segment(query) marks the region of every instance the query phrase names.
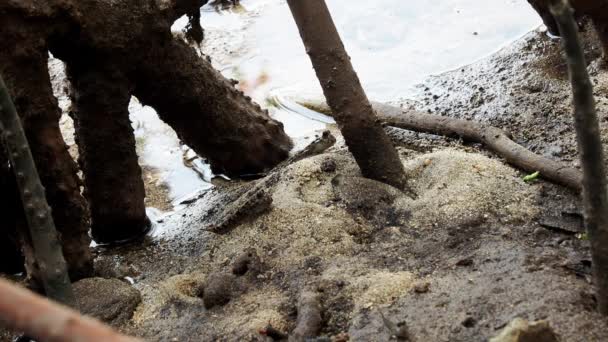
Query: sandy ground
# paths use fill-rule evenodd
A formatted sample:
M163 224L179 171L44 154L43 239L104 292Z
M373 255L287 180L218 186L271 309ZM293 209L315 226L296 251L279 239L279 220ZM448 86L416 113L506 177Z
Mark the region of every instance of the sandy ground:
M120 328L153 341L192 341L209 340L232 341L261 341L269 339L258 332L269 323L287 333L296 323L298 298L303 291L311 291L321 297L323 322L321 334L336 340L348 336L355 341L389 341L394 334L393 325L407 325L411 341L486 341L517 317L533 320L546 320L563 341L600 341L608 339L608 326L595 311L587 241L582 238L583 226L578 197L569 191L546 182L524 183L521 174L475 145L465 147L457 141L391 129L418 198L412 199L392 188L360 177L356 166L341 141L326 153L289 166L270 190L274 205L263 214L242 218L221 236L207 230L214 225L212 212L226 209L227 188L220 186L180 212L157 222L156 237L142 246L128 246L111 250L99 250L98 264L101 274L133 278L144 299L130 322ZM569 92L557 44L536 31L510 47L483 61L431 79L420 88L420 96L403 104L448 115L489 121L513 132L516 140L537 152L577 165L569 106ZM605 116L606 72L594 74L600 113ZM232 270L243 253L258 255L246 275L236 276ZM220 288L226 303L206 308L204 296ZM591 58L598 55L591 45L587 47Z

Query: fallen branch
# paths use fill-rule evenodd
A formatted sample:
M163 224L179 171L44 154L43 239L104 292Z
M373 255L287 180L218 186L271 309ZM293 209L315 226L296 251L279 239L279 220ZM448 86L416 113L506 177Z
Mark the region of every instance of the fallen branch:
M511 164L527 172L540 172L540 177L553 182L560 184L577 191L581 191L582 174L579 170L567 166L562 163L537 155L511 140L504 131L495 127L482 123L407 110L400 108L376 102L371 102L378 118L390 126L396 127L413 131L463 139L464 141L481 143ZM326 104L312 102L311 107L324 112L331 112Z
M593 87L588 74L583 50L579 39L577 26L573 17L573 10L565 0L552 0L550 8L557 22L562 38L563 47L566 53L573 93L574 119L577 136L579 153L583 172L583 201L585 209L585 221L591 247L595 284L597 288L597 297L599 311L604 315L608 315L608 191L599 123L593 91Z
M467 141L482 143L488 148L496 153L508 162L527 172L540 172L541 177L579 191L581 187L582 173L578 170L567 166L562 163L543 157L532 152L511 140L507 134L502 130L486 124L409 111L405 113L399 108L392 107L382 104L374 104L374 108L380 113L379 117L390 126L413 130L421 132L461 138Z
M136 342L140 340L119 334L96 320L82 316L75 311L50 301L23 288L17 286L0 278L0 293L2 293L2 300L0 300L0 321L3 325L14 331L23 332L27 335L39 341L60 342L73 342L77 341L100 342L110 341L117 342Z

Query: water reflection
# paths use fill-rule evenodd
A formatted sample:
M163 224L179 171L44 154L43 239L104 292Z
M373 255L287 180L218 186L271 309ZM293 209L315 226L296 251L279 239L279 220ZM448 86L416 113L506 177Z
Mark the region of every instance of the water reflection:
M452 0L416 1L390 0L363 1L326 0L355 67L370 98L379 101L389 101L407 95L414 85L429 75L458 67L472 62L497 50L540 24L540 20L524 0ZM243 0L242 5L246 10L239 13L229 13L203 12L202 26L212 29L230 29L236 17L240 17L243 23L238 29L242 30L243 50L235 52L234 58L221 66L230 75L230 67L237 67L243 78L250 79L264 71L272 81L268 89L281 89L282 95L321 94L319 86L286 3L282 0L267 1Z

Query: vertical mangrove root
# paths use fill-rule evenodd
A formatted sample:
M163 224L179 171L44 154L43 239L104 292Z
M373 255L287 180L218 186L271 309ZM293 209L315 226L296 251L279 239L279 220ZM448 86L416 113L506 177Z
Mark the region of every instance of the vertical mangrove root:
M565 0L551 0L551 10L555 17L563 40L563 46L566 53L573 93L574 119L579 151L583 173L583 199L585 210L585 221L590 243L599 311L604 315L608 315L608 190L601 137L592 84L587 71L587 67L571 8Z
M75 300L72 290L67 268L62 252L44 190L37 172L33 157L15 108L10 98L4 82L0 77L0 130L17 181L29 228L36 259L39 267L41 280L48 297L68 305L75 305Z
M93 238L99 243L109 243L127 240L141 236L148 230L150 223L146 216L144 201L145 193L141 170L136 152L135 139L129 116L128 107L131 91L128 80L120 73L109 68L105 69L101 66L102 61L97 61L98 71L82 70L75 68L68 68L68 73L73 86L74 119L77 143L79 147L79 161L84 174L85 194L91 213L91 230Z
M383 182L401 189L406 190L406 179L404 169L398 154L376 116L355 72L324 0L287 0L289 6L328 103L334 114L335 119L350 151L353 155L363 175L368 178Z
M9 167L9 163L0 138L0 213L3 223L0 227L0 261L0 273L11 274L22 272L24 269L24 259L19 247L16 229L17 213L22 210L14 182L14 178Z
M80 181L77 175L78 167L68 152L59 127L61 112L53 92L48 67L48 46L44 39L48 25L36 19L39 14L33 12L31 18L25 19L19 11L14 12L3 7L10 6L7 2L1 2L0 7L3 24L0 29L0 73L5 81L21 119L46 195L46 199L53 209L52 214L62 243L64 256L68 264L71 280L76 280L89 276L93 273L92 255L89 249L90 239L88 234L89 218L86 203L80 192ZM34 281L38 278L36 274L28 274ZM29 266L34 264L32 259L25 261Z

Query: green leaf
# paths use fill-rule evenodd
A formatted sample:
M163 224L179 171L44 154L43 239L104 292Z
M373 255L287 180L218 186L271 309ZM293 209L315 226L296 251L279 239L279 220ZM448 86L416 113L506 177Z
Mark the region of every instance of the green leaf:
M540 173L541 172L537 171L533 173L524 177L523 176L523 181L526 182L532 182L536 180L537 180L540 175Z

